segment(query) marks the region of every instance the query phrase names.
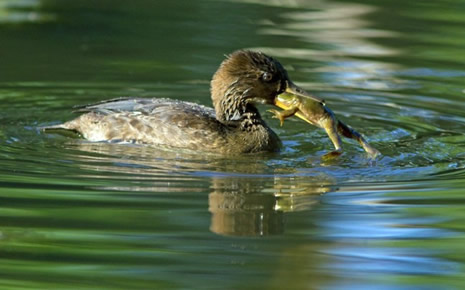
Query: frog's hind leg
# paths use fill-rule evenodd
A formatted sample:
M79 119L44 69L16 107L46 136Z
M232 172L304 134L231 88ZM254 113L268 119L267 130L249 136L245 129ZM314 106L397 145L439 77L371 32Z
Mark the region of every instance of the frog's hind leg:
M326 132L328 136L332 142L335 148L335 150L331 152L324 155L323 158L325 160L334 158L342 154L343 150L342 147L342 143L338 130L338 123L336 119L331 115L330 115L319 122L319 124Z
M370 156L370 157L374 158L379 155L380 155L380 152L369 144L363 137L362 135L353 129L346 125L340 121L338 121L337 128L338 132L345 137L353 139L357 141L362 147Z

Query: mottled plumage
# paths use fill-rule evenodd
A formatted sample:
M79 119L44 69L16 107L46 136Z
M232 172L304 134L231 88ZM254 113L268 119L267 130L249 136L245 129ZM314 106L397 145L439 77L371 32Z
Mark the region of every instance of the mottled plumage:
M198 104L167 99L117 99L79 109L78 111L87 112L73 120L57 126L53 126L45 129L66 129L76 131L89 141L127 142L153 144L157 144L194 150L228 153L256 152L261 151L276 151L279 147L279 139L264 123L256 112L248 112L250 118L245 118L240 122L233 122L227 125L217 120L213 109ZM234 144L240 144L240 146L231 146Z
M211 96L215 109L193 103L166 99L121 98L83 107L76 111L85 113L71 121L55 126L46 127L45 130L63 129L77 132L90 141L116 141L154 144L227 154L243 153L267 151L272 152L279 150L281 143L278 137L262 119L254 104L261 103L273 104L274 97L282 90L287 78L286 72L278 62L263 53L241 50L232 54L222 63L211 82Z

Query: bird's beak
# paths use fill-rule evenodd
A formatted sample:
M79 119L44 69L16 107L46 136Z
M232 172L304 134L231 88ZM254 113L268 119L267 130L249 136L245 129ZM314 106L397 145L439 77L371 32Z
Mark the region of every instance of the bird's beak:
M286 83L286 89L280 94L275 97L274 101L274 105L280 108L285 110L289 110L289 114L295 115L301 119L315 126L314 116L310 116L309 113L316 113L320 111L324 111L324 101L308 93L304 90L296 85L292 82L288 80Z

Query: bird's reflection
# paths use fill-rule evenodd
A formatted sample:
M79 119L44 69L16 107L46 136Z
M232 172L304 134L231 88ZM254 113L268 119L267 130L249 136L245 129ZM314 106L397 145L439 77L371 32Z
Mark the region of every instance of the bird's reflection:
M282 169L278 173L273 166L267 164L271 156L254 156L227 158L223 157L194 154L184 152L165 150L149 147L102 143L84 143L73 143L73 148L78 149L79 159L86 161L80 164L87 169L104 174L113 172L130 174L131 181L136 180L138 176L146 180L148 175L155 177L161 175L197 176L210 182L210 192L208 196L208 208L211 215L211 221L210 230L216 234L232 236L261 236L279 234L283 233L285 229L285 213L294 211L309 210L318 203L318 196L322 194L333 190L333 183L331 178L325 175L306 176L300 176L290 169L283 173ZM137 186L125 186L113 185L104 189L119 190L144 191L180 191L175 187L171 190L169 185L163 187Z
M269 183L265 180L257 182L257 178L212 178L212 191L209 195L209 210L212 214L210 230L215 233L223 235L246 236L263 236L283 233L285 228L285 213L294 211L311 209L318 201L317 196L330 190L330 184L316 179L274 176Z

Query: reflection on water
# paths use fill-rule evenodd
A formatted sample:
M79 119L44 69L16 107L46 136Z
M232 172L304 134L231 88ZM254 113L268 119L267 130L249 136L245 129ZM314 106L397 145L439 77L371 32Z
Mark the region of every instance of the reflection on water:
M283 212L275 209L277 205L277 200L272 194L260 195L249 192L245 194L235 193L222 193L212 192L209 196L209 210L212 215L210 230L218 234L243 236L261 236L273 234L282 234L284 231L284 217Z
M349 3L340 3L336 5L325 5L321 3L310 7L314 9L322 9L315 11L301 11L289 12L282 15L287 23L283 25L266 25L258 32L262 34L283 37L292 36L304 42L317 43L325 48L318 47L314 49L304 48L276 48L260 47L256 48L274 55L285 58L292 57L298 59L313 59L322 63L318 68L308 69L299 64L298 71L322 74L325 79L324 83L304 82L303 84L309 88L330 89L326 86L339 86L377 90L403 88L412 84L393 77L394 72L401 68L398 64L380 61L375 58L384 57L395 57L403 52L398 48L393 48L377 44L373 39L385 38L390 39L396 38L400 35L393 31L372 28L372 23L366 20L364 16L376 13L378 8L372 5ZM375 102L374 98L366 96L365 101Z
M244 236L260 236L283 233L285 229L284 222L284 213L289 212L310 210L317 201L317 197L332 190L332 178L324 175L299 177L291 174L283 174L279 172L270 172L261 176L256 173L275 169L265 164L266 158L250 156L234 160L222 159L215 155L198 156L197 154L176 150L162 149L148 146L82 142L68 143L70 149L79 150L75 156L78 160L83 170L93 172L93 175L81 174L82 178L122 178L141 182L135 185L129 186L127 184L95 187L96 189L138 192L142 191L165 192L175 192L194 191L196 189L182 186L183 182L189 182L189 177L194 178L199 175L209 175L210 184L206 187L211 190L208 196L208 209L212 215L210 230L218 234ZM172 174L173 181L181 182L180 186L173 187L171 182L143 182L154 178L159 179L167 174ZM253 158L257 162L250 162Z
M195 1L110 1L0 0L0 42L2 49L0 83L0 289L107 288L135 289L210 288L215 284L227 289L255 288L260 289L399 289L464 288L465 199L463 194L465 166L464 48L464 8L459 1L410 2L386 1L373 2L281 0ZM283 140L284 148L280 154L226 157L144 146L96 143L39 133L37 127L72 119L72 107L120 96L169 97L210 105L209 80L225 53L249 47L259 48L281 60L292 78L309 91L325 99L339 117L362 132L384 156L372 163L356 144L347 144L345 154L333 162L322 162L321 156L332 147L324 132L290 117L282 127L261 107L263 117Z
M285 57L294 56L299 56L300 58L311 57L315 58L320 61L331 61L337 57L349 58L352 56L380 56L395 55L401 52L384 46L378 45L370 39L375 38L391 38L396 37L396 33L391 31L370 28L371 23L363 19L364 16L375 12L377 8L371 5L348 3L343 4L341 3L336 5L323 5L325 10L315 11L302 11L288 12L280 16L289 21L283 25L268 25L272 27L260 29L258 33L287 37L292 36L302 41L313 43L317 41L320 45L324 45L328 48L324 50L291 49L293 48L278 50L273 55Z
M257 179L250 178L223 178L213 179L212 187L213 191L209 194L209 210L212 215L210 230L218 234L245 236L260 236L272 234L280 234L285 231L284 220L284 213L296 211L311 210L312 206L318 201L314 196L330 191L329 185L318 179L314 178L297 178L275 177L272 188L257 185Z
M256 178L219 178L213 180L212 191L209 195L209 210L212 215L210 230L218 234L245 236L260 236L272 234L282 234L285 230L284 213L290 212L311 210L318 201L318 196L331 190L330 184L319 178L308 177L304 178L286 177L275 177L272 187L265 187L266 182L258 186Z
M47 13L39 12L38 9L41 5L40 0L2 0L0 3L0 23L16 23L31 22L38 23L48 21L54 20L54 15Z

